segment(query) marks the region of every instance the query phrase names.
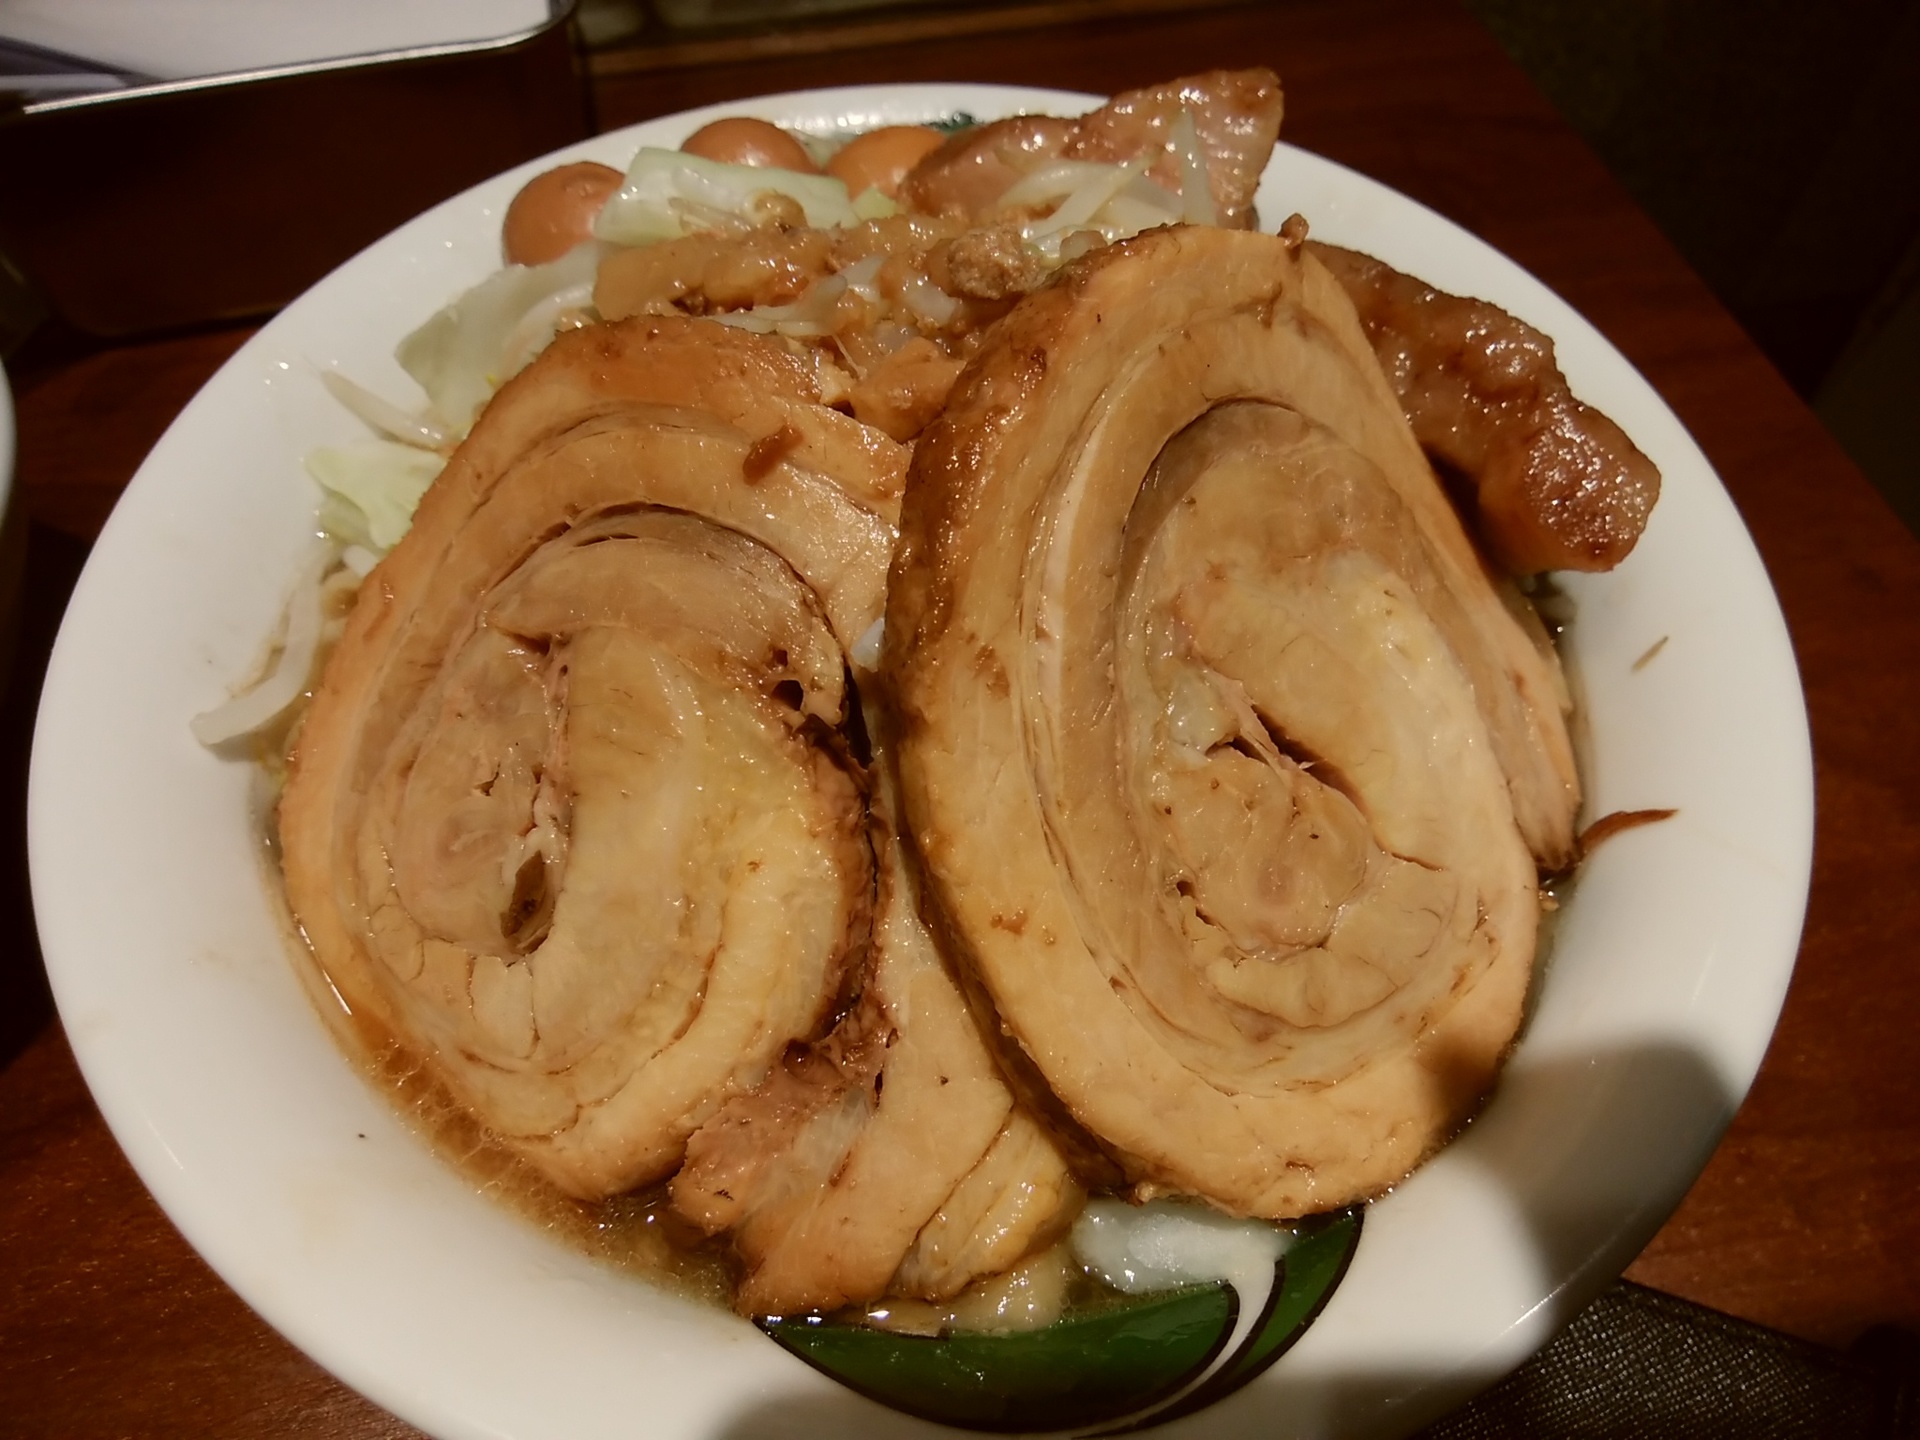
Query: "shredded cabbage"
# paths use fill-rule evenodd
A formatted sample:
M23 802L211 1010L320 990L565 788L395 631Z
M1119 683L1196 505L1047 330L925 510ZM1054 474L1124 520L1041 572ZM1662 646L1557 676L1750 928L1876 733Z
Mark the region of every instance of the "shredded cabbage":
M1145 153L1124 164L1060 160L1041 165L1015 182L1000 196L995 208L1006 211L1057 203L1051 212L1025 226L1026 239L1048 259L1065 259L1061 246L1068 237L1092 230L1110 242L1128 238L1150 228L1175 223L1216 224L1219 219L1193 114L1184 106L1171 128L1168 147L1180 167L1180 188L1177 194L1145 175L1155 156Z
M885 264L886 256L882 254L875 254L858 261L839 272L849 289L870 303L879 304L884 301L878 286L878 277Z
M1090 218L1090 225L1115 240L1127 238L1146 229L1178 222L1184 218L1181 198L1143 176L1135 175Z
M884 641L885 622L884 616L872 623L857 641L849 653L850 662L857 669L869 672L877 671Z
M762 334L775 333L796 338L818 338L833 334L841 323L840 306L843 297L850 294L870 306L883 306L884 298L877 287L877 278L886 258L880 254L863 259L845 270L816 281L800 297L786 305L756 307L748 310L716 314L710 317L720 323Z
M395 359L421 385L443 430L462 436L497 387L531 360L572 312L586 312L602 250L590 242L543 266L508 266L459 296L399 342Z
M1115 189L1124 181L1119 178L1120 165L1101 162L1058 160L1041 165L1014 182L997 200L996 208L1007 209L1058 201L1094 183L1111 184Z
M1192 111L1183 104L1179 117L1171 128L1170 144L1179 161L1181 172L1181 198L1184 218L1188 224L1216 225L1218 217L1207 166Z
M914 274L900 288L900 302L915 317L934 327L943 327L951 323L961 311L960 302L922 275Z
M995 207L1004 210L1059 202L1051 212L1023 226L1023 236L1048 262L1059 262L1084 251L1084 242L1063 249L1070 237L1093 231L1109 242L1128 238L1150 228L1175 223L1186 217L1183 199L1145 176L1152 157L1144 155L1123 164L1060 160L1038 167L1008 188Z
M392 547L407 532L419 500L446 463L437 453L377 438L342 447L316 449L306 457L306 467L325 492L320 512L321 527L339 540L378 554Z
M335 370L321 370L320 377L324 386L332 396L371 428L403 443L429 449L437 449L447 444L450 438L444 430L431 419L407 411Z
M620 245L643 245L697 231L759 225L781 214L780 197L797 204L807 225L822 228L857 225L862 218L839 179L772 168L728 164L657 147L644 147L635 155L622 187L605 203L594 225L597 238Z
M901 207L876 187L870 185L850 202L855 215L862 221L888 218L901 213Z
M223 704L192 718L190 731L203 746L214 747L248 735L272 722L306 691L311 681L324 626L323 582L337 556L337 547L331 541L314 541L298 573L284 612L284 623L276 657L267 674L258 683Z

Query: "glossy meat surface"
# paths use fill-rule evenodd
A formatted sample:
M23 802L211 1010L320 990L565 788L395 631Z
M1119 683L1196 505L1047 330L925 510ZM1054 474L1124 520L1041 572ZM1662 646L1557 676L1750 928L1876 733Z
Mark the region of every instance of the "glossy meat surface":
M1534 864L1569 854L1577 795L1556 674L1494 590L1417 447L1338 285L1290 239L1189 226L1151 233L1088 257L1009 317L915 455L890 594L885 668L899 697L904 808L944 925L1026 1059L1142 1193L1187 1192L1241 1215L1285 1216L1345 1204L1390 1186L1448 1137L1486 1090L1516 1029L1531 972L1538 907Z
M1066 158L1116 162L1159 151L1148 175L1173 187L1179 184L1178 162L1167 150L1175 125L1183 110L1192 117L1221 225L1245 228L1255 224L1254 195L1280 130L1284 100L1278 77L1268 69L1237 71L1217 70L1123 93L1079 121L1064 151Z
M687 1137L727 1100L761 1082L789 1042L816 1034L868 939L872 888L864 774L847 745L846 651L879 616L902 460L891 440L820 404L805 369L770 342L699 322L651 319L567 334L500 393L423 501L411 532L368 578L300 733L279 818L289 899L318 962L346 1003L414 1053L490 1128L561 1189L590 1198L666 1176L678 1165Z
M744 1314L773 1314L869 1302L889 1293L945 1298L978 1276L1007 1269L1072 1218L1082 1197L1045 1133L1019 1113L970 1009L918 914L914 880L896 841L882 841L879 903L869 967L856 1005L821 1043L791 1054L766 1085L731 1103L694 1137L672 1191L676 1209L709 1234L728 1230L748 1270L735 1299ZM968 1182L981 1196L953 1200Z
M1241 227L1253 224L1253 197L1281 126L1283 98L1278 78L1270 70L1212 71L1116 95L1108 104L1076 120L1034 116L1016 117L963 130L919 163L901 184L901 201L928 214L976 220L987 218L1014 182L1049 161L1061 159L1116 163L1151 155L1148 176L1177 190L1182 179L1179 160L1170 150L1174 127L1183 110L1192 117L1220 224Z
M1614 567L1629 554L1648 521L1661 489L1659 471L1611 419L1574 397L1557 365L1551 339L1488 302L1449 295L1361 253L1316 243L1311 248L1346 289L1419 441L1438 464L1467 482L1470 516L1483 543L1511 575L1525 575L1548 570L1603 571Z

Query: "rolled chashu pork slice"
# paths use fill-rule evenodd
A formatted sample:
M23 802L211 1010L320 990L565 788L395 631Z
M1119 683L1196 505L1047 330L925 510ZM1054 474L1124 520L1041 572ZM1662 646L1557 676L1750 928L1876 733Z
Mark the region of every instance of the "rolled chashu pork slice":
M894 1296L943 1301L981 1277L1005 1271L1064 1231L1086 1196L1051 1132L1018 1104L972 1009L920 916L919 880L892 822L891 791L885 786L875 819L880 891L872 944L857 1002L823 1041L792 1053L764 1086L730 1103L695 1135L670 1191L680 1214L709 1235L728 1231L745 1270L734 1301L743 1314L762 1315L833 1309Z
M1519 1024L1535 951L1538 864L1554 868L1571 856L1577 789L1554 663L1497 595L1412 436L1342 289L1301 247L1297 220L1286 237L1188 227L1154 232L1087 258L1005 320L915 455L895 562L883 665L898 696L903 805L945 933L1071 1118L1120 1164L1140 1194L1177 1190L1246 1216L1295 1216L1379 1193L1445 1140L1484 1094Z
M666 1176L680 1163L688 1136L731 1098L763 1082L790 1043L819 1034L868 942L873 886L863 767L848 750L848 652L880 617L906 452L882 434L821 405L808 369L773 342L704 321L646 318L568 333L501 391L423 501L410 534L369 577L301 729L279 818L289 899L316 959L349 1007L417 1052L479 1120L567 1193L596 1198Z

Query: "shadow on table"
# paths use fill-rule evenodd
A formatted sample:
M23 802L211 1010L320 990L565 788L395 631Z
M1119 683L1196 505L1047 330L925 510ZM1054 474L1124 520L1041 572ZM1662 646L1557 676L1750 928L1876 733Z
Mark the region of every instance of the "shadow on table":
M0 943L0 1069L12 1061L51 1021L53 1006L34 928L27 864L25 805L33 726L48 657L69 597L90 549L86 542L28 520L17 504L0 537L0 656L6 659L4 692L0 692L0 867L0 913L14 917L11 932Z

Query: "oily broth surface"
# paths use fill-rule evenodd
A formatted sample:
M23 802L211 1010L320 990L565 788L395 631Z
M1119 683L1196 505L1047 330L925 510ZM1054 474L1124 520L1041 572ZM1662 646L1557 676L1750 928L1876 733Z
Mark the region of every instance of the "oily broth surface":
M254 781L249 806L263 880L291 964L316 1011L341 1052L416 1134L483 1194L589 1258L661 1285L684 1297L730 1309L737 1268L728 1249L699 1235L672 1214L664 1183L596 1202L582 1202L559 1191L519 1158L458 1102L419 1052L370 1017L352 1012L307 944L286 898L276 814L291 758L312 693L309 688L280 719L251 738ZM313 673L320 675L352 609L358 585L337 583L337 571L324 596L326 622ZM270 647L258 664L264 674L278 647Z
M369 1017L351 1012L304 940L284 895L273 816L285 758L261 767L260 864L289 959L321 1020L341 1052L414 1133L489 1200L502 1205L578 1253L698 1302L730 1310L738 1268L725 1244L706 1240L673 1214L664 1182L592 1203L563 1194L518 1157L459 1102L418 1052Z

